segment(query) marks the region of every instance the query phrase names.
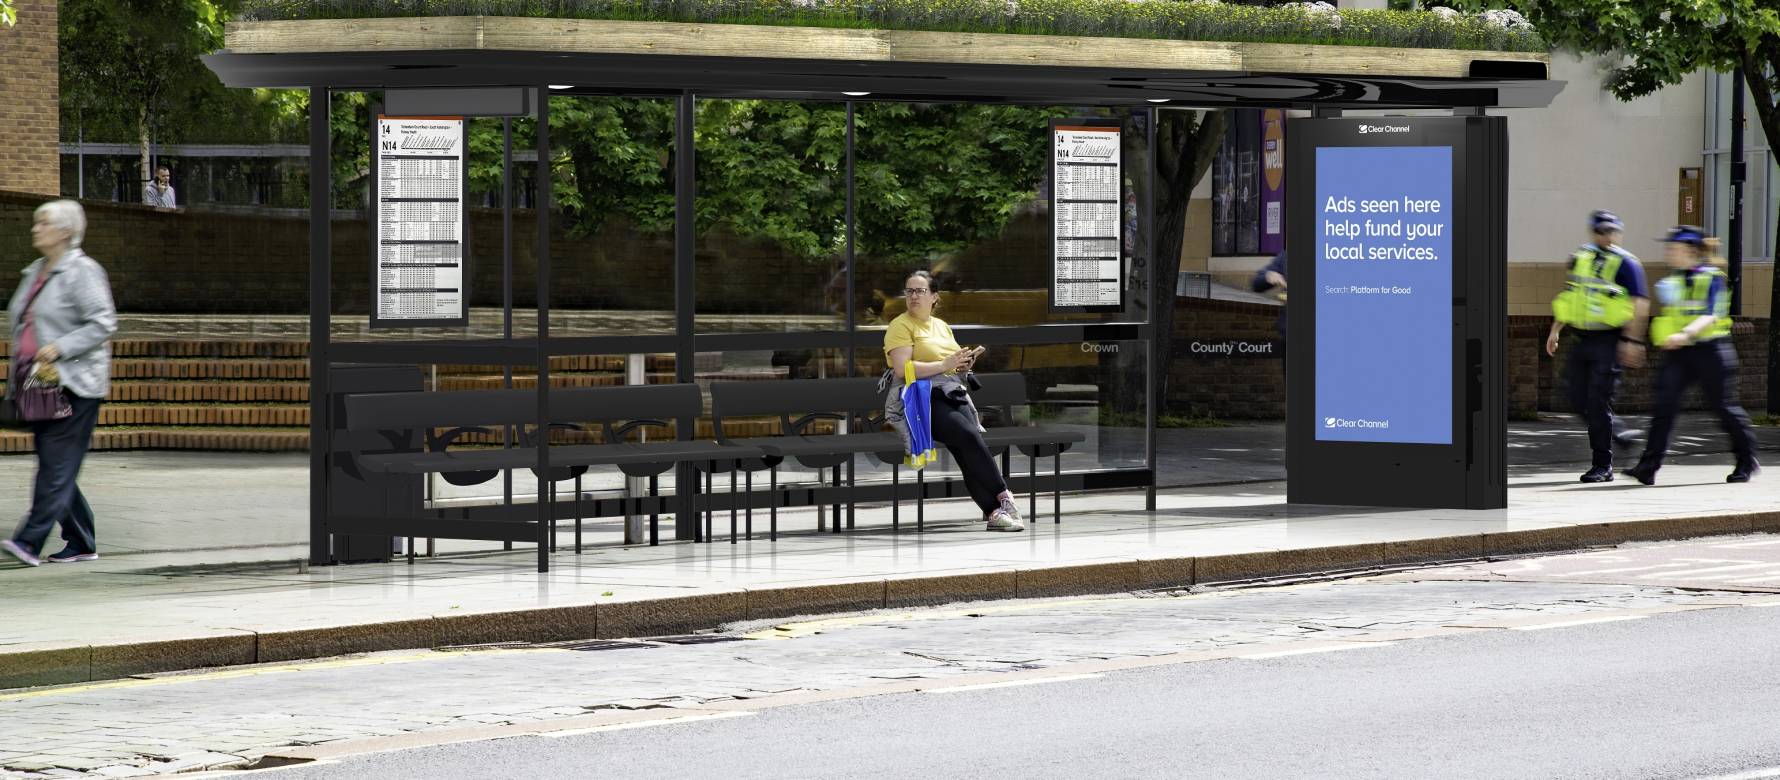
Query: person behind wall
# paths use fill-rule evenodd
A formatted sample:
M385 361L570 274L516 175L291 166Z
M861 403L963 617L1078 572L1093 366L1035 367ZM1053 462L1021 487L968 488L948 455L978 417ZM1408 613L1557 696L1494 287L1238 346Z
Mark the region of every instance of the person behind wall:
M55 563L93 560L98 558L93 511L75 483L98 418L99 407L109 388L110 354L108 343L117 326L115 306L104 268L80 249L87 224L83 211L76 201L60 200L41 205L34 213L31 242L43 256L23 270L19 288L10 300L8 314L15 366L54 367L72 408L71 417L31 423L38 463L29 512L10 538L0 541L0 549L27 565L36 566L52 527L60 526L65 548L46 559Z
M984 441L975 410L969 398L965 379L983 349L964 350L956 341L950 326L934 314L938 301L933 275L926 271L915 271L905 279L906 312L895 317L885 332L884 349L894 382L902 383L912 361L914 377L931 381L931 428L933 440L945 445L957 462L971 498L984 513L988 531L1023 531L1025 526L991 452Z
M143 193L143 204L152 207L170 209L177 208L177 200L175 191L170 182L170 169L165 165L155 167L154 179L145 185Z
M1625 473L1646 485L1652 485L1666 453L1683 394L1690 384L1700 383L1705 401L1719 419L1721 427L1730 439L1737 463L1725 481L1735 483L1748 482L1760 468L1755 455L1756 442L1750 419L1736 400L1737 357L1730 338L1732 321L1728 314L1730 294L1727 275L1716 256L1716 240L1705 237L1702 228L1685 225L1673 227L1665 238L1665 259L1672 272L1655 286L1660 309L1651 326L1652 344L1663 351L1664 360L1657 379L1655 411L1646 448L1638 464Z
M1264 267L1257 271L1251 281L1252 292L1270 295L1285 303L1287 293L1286 264L1286 254L1282 252L1271 259ZM1282 339L1286 337L1288 328L1287 311L1282 305L1278 323L1278 329Z
M1571 404L1586 422L1592 454L1591 468L1579 478L1586 484L1612 481L1613 447L1630 445L1635 436L1614 416L1613 404L1622 365L1636 367L1644 361L1644 331L1649 305L1643 269L1636 257L1617 245L1625 227L1616 215L1599 209L1590 215L1591 240L1572 255L1566 287L1553 301L1554 322L1546 344L1547 355L1555 356L1565 327L1575 332L1565 369Z

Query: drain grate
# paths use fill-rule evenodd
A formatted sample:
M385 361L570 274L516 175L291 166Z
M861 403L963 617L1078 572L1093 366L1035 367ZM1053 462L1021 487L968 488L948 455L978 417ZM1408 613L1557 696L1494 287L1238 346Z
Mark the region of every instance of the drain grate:
M678 645L694 645L738 641L743 641L743 637L715 634L696 634L679 636L653 637L650 641L660 643Z

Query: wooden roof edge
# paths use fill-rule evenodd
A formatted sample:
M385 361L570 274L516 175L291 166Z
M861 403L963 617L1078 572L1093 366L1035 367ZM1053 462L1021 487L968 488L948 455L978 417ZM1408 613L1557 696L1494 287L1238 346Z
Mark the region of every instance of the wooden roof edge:
M1317 44L1294 44L1012 34L551 18L462 16L260 21L236 21L226 25L226 50L236 54L301 54L351 52L447 50L529 51L554 53L639 54L876 62L913 62L970 65L1014 65L1225 72L1440 78L1463 78L1475 75L1472 62L1537 63L1549 67L1549 53Z

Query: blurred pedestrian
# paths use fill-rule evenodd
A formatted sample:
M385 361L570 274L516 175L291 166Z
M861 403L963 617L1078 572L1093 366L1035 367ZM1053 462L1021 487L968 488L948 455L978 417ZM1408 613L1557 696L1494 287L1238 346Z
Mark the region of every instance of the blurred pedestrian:
M153 207L171 209L177 208L176 192L170 182L170 170L166 165L156 166L153 180L145 185L143 193L143 204Z
M1625 472L1647 486L1652 484L1663 460L1686 387L1698 382L1708 407L1716 414L1736 456L1736 465L1725 481L1735 483L1748 482L1760 468L1755 455L1756 443L1750 418L1736 402L1737 357L1730 338L1732 323L1729 313L1729 280L1716 255L1716 240L1705 237L1702 228L1684 225L1672 228L1666 238L1665 258L1672 272L1656 285L1661 310L1652 323L1652 343L1664 351L1664 359L1657 383L1655 412L1646 448L1638 464Z
M60 419L32 421L38 463L29 512L10 539L0 540L0 549L30 566L37 566L51 528L60 525L64 549L47 557L50 562L88 561L98 558L93 512L75 482L97 421L100 404L109 390L110 350L108 342L117 327L115 306L105 270L80 249L86 228L84 211L76 201L54 200L35 209L31 243L43 256L23 270L20 286L11 299L8 310L14 365L7 386L9 397L16 389L16 378L28 371L57 376L73 413Z
M1622 365L1637 367L1643 364L1645 325L1649 307L1643 268L1636 257L1618 245L1624 230L1623 222L1613 213L1599 209L1590 215L1589 225L1592 241L1573 252L1566 288L1553 301L1554 322L1546 345L1546 354L1555 356L1565 327L1575 331L1566 366L1566 377L1572 409L1585 419L1592 455L1591 468L1579 478L1584 484L1612 481L1613 447L1629 445L1635 435L1614 416L1613 405Z

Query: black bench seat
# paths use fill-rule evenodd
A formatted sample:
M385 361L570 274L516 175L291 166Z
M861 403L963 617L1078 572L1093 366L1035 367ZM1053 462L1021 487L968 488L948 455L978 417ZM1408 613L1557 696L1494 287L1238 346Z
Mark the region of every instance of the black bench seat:
M761 458L770 454L762 448L720 444L710 441L671 441L552 446L549 455L551 467L590 466L618 466L628 476L641 477L663 473L679 462L723 461ZM488 469L498 470L531 468L537 465L538 454L535 448L519 448L426 452L407 452L361 455L358 462L369 472L419 474Z

